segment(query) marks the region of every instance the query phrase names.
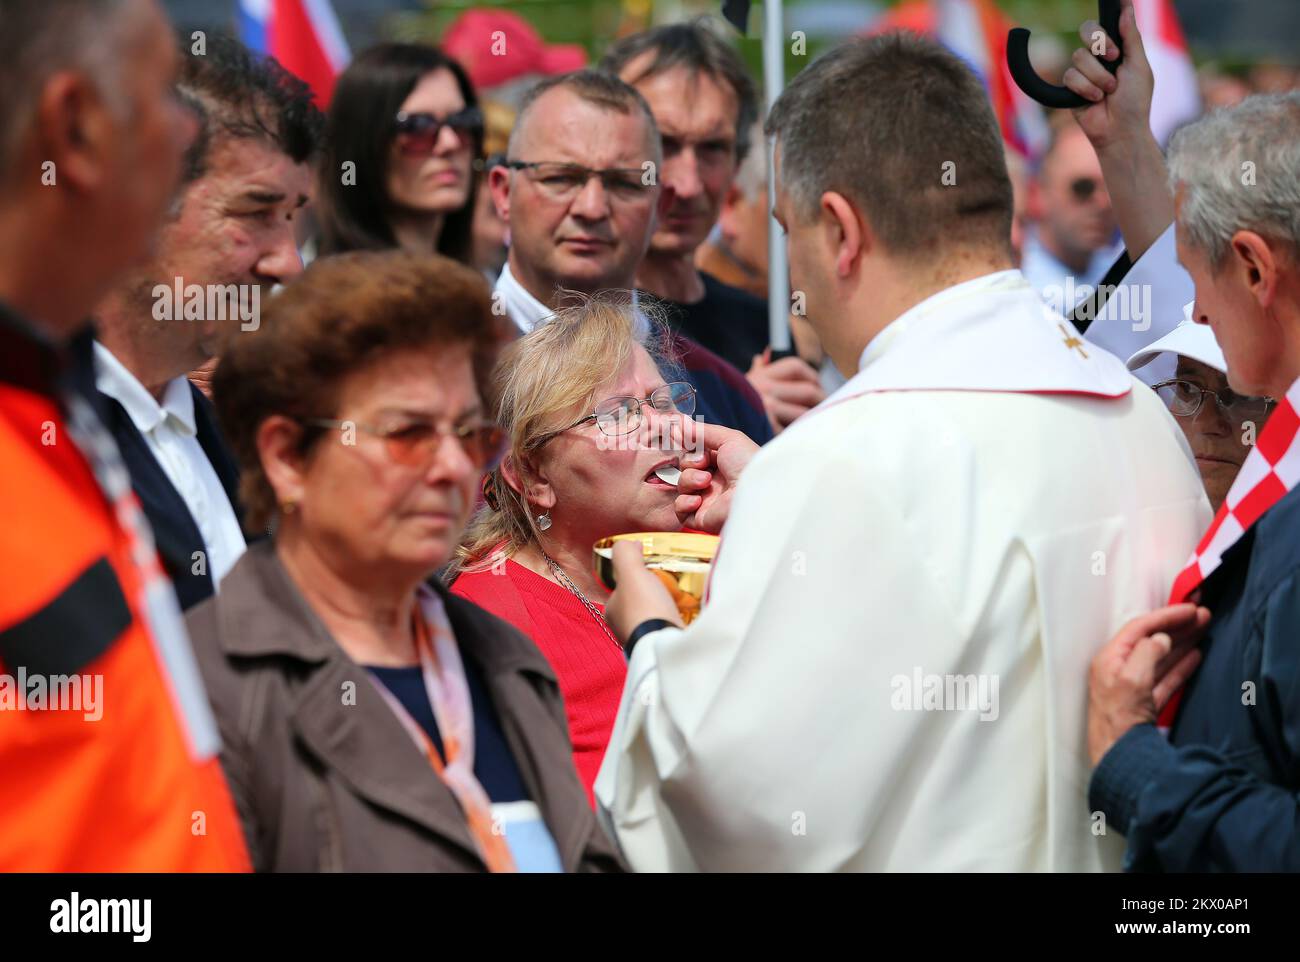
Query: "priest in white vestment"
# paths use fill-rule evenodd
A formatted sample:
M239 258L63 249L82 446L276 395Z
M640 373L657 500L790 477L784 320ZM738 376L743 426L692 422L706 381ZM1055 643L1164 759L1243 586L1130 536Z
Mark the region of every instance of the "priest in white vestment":
M768 124L778 143L777 215L788 232L793 289L806 293L809 318L840 369L858 372L845 386L751 458L737 482L721 456L710 466L712 485L687 523L709 527L704 508L728 513L702 614L688 627L635 631L675 617L666 590L623 552L607 616L621 638L636 638L621 708L595 791L605 822L637 870L1116 870L1124 844L1087 805L1086 696L1089 659L1129 618L1164 604L1173 578L1211 516L1185 441L1162 403L1113 356L1078 337L1009 265L1010 194L997 129L978 81L955 57L925 39L889 36L848 42L804 69L779 101ZM944 157L958 157L955 186L938 187ZM932 188L913 171L934 170Z

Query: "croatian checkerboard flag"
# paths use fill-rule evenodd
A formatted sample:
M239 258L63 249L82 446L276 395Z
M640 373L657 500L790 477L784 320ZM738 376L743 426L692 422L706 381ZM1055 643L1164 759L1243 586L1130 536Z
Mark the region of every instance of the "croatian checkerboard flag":
M1172 586L1169 604L1175 604L1189 600L1202 583L1220 564L1222 557L1262 515L1300 483L1300 379L1297 379L1273 411L1238 474L1216 516ZM1177 715L1182 693L1181 689L1175 692L1160 714L1158 727L1167 733Z
M349 62L350 55L345 38L329 0L239 0L240 37L249 48L272 56L285 68L308 84L315 94L319 107L328 106L337 76Z

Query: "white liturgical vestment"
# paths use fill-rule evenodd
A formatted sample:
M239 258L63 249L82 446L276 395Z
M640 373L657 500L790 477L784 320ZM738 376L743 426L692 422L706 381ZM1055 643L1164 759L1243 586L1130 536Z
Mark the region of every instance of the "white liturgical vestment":
M594 790L606 823L637 870L1118 870L1124 841L1087 808L1086 700L1090 657L1131 617L1164 604L1172 581L1211 517L1186 441L1158 397L1046 307L1019 272L1006 270L949 288L904 313L870 342L855 378L757 453L738 484L701 614L687 630L667 629L644 636L633 652L618 719Z

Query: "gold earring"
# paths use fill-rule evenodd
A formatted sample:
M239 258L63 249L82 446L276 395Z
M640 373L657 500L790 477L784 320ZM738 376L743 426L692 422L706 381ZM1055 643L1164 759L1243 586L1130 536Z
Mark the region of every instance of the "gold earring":
M296 502L290 500L286 500L280 504L281 512L286 515L293 513L296 507Z

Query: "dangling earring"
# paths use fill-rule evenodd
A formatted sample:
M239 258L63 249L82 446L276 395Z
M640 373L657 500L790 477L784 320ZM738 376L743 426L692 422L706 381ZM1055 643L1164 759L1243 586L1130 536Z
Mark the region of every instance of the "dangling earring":
M544 531L548 530L552 525L552 520L548 511L536 517L536 523L539 530Z

